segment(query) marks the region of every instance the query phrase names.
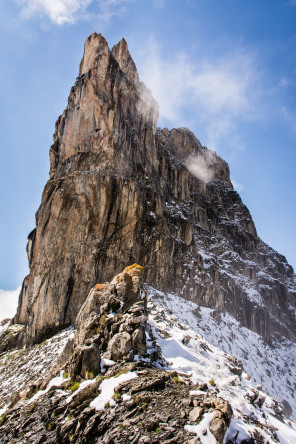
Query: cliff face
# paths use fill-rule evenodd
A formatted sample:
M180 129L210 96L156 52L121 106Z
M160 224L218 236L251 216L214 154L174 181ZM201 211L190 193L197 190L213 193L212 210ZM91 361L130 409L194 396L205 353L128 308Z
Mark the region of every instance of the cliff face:
M202 305L230 313L244 325L270 340L273 335L284 336L295 342L296 282L292 267L287 264L286 260L259 239L251 216L230 182L228 165L218 156L203 146L187 128L157 130L158 107L150 92L140 80L124 38L110 51L102 35L93 34L87 39L78 77L70 93L67 107L56 123L54 142L50 150L50 179L44 189L41 205L36 215L36 227L29 236L27 249L31 273L24 280L15 322L26 325L26 341L32 343L74 322L90 288L98 282L108 281L129 263L136 262L145 266L144 280L151 286L168 292L173 291Z

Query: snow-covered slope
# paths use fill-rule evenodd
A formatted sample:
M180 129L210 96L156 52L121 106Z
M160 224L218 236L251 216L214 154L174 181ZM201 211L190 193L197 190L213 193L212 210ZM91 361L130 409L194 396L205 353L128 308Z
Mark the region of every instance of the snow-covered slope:
M286 415L291 414L291 419L296 420L296 401L295 397L296 383L296 344L286 340L280 343L274 340L271 346L265 343L259 335L240 325L238 321L228 314L219 314L213 310L185 300L173 294L165 294L149 287L150 300L162 311L163 315L157 314L160 318L175 324L177 319L179 325L187 326L183 334L191 336L193 334L203 338L220 349L242 361L245 372L250 375L253 386L261 386L264 391L281 402ZM187 332L188 327L191 333ZM190 341L188 346L193 343Z
M219 391L219 395L230 402L234 410L234 416L227 436L230 442L239 442L246 437L246 433L254 432L256 425L260 427L261 433L266 440L277 439L282 443L292 443L296 442L295 424L285 421L281 417L282 409L277 400L288 402L294 410L290 417L295 419L295 400L293 396L293 391L295 384L296 345L287 341L281 344L275 342L272 347L265 344L260 336L243 327L233 318L229 315L222 315L218 322L212 310L204 307L200 307L173 294L165 294L149 287L149 295L150 323L164 355L168 362L171 369L189 375L193 383L212 383ZM232 355L241 360L244 368L241 377L238 376L240 363ZM237 441L231 441L237 433Z
M66 346L74 335L74 329L70 328L61 332L40 344L28 349L24 348L7 352L0 357L0 415L4 412L13 399L21 399L25 394L29 387L34 387L40 380L48 378L55 367L59 364L59 360ZM9 327L17 331L18 325L14 325ZM0 332L6 328L8 328L8 324L1 328Z

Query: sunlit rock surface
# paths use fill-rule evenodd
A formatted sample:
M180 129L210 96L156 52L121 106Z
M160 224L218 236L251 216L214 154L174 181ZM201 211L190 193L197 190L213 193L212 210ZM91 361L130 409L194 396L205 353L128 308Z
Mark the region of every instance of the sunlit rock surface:
M67 107L56 123L54 142L50 150L50 178L44 189L41 205L36 215L36 227L29 236L27 248L31 273L24 280L15 323L27 325L22 333L22 341L32 344L74 323L91 287L100 282L109 281L129 263L140 263L145 266L144 281L163 291L172 291L199 304L213 308L219 313L228 312L244 325L271 341L273 336L295 340L295 274L284 258L260 240L249 212L230 182L228 165L218 156L203 146L187 128L169 129L157 129L158 107L150 92L140 80L124 38L110 51L105 38L95 33L87 39L78 77L70 93Z

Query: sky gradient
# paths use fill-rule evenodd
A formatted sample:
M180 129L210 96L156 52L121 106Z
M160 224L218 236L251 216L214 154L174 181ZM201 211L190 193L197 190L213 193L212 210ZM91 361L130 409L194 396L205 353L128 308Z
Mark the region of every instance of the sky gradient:
M35 214L40 204L43 187L48 179L49 153L55 122L66 106L68 94L77 77L85 39L94 31L102 33L111 47L125 36L141 78L151 90L160 107L159 127L172 127L188 126L203 144L214 150L228 162L233 183L251 213L259 235L265 242L285 256L296 269L296 238L295 234L296 200L295 168L296 158L296 0L187 0L12 0L0 3L0 39L1 59L0 82L1 101L0 138L0 201L1 207L0 230L0 289L15 290L29 271L25 249L27 236L35 225Z

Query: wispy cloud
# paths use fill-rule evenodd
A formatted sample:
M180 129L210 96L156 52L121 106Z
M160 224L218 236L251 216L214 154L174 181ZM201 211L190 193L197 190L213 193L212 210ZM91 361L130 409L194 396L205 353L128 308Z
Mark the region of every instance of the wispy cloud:
M114 15L120 15L124 9L124 4L131 0L48 0L15 0L17 4L21 7L20 15L22 19L27 20L37 16L42 17L46 16L54 23L60 25L67 24L73 24L79 20L93 17L94 15L105 21L109 21ZM92 3L97 9L96 13L90 13L88 9Z
M296 133L296 114L290 98L295 96L295 82L284 73L274 73L256 50L237 45L234 49L210 56L205 53L195 54L193 60L188 51L169 55L165 52L158 41L152 38L140 52L138 64L141 78L151 90L159 105L160 125L177 126L188 126L192 129L198 128L202 130L202 143L224 155L226 148L228 160L234 160L239 152L246 148L242 131L242 125L257 122L261 124L276 122Z
M98 0L98 8L99 12L94 16L96 16L104 21L108 22L115 16L119 16L123 15L126 10L126 5L133 0Z
M19 294L21 289L21 287L20 287L15 290L10 291L4 290L0 290L0 321L6 318L10 318L14 316L16 312L17 308Z
M85 13L86 9L92 2L92 0L16 0L21 7L20 15L22 19L26 20L31 18L35 16L46 16L53 22L57 24L61 25L65 23L74 23L77 19L78 16Z
M232 184L234 188L236 191L241 192L243 189L244 188L243 185L233 179L231 179Z
M141 64L141 76L159 103L161 118L172 123L183 120L184 108L190 109L193 116L197 116L198 120L205 125L211 147L216 149L218 140L226 136L235 129L235 122L238 117L253 118L256 108L254 97L260 96L258 80L259 74L253 55L242 50L238 50L221 56L214 60L204 57L194 61L185 54L178 54L169 59L161 56L159 46L154 42L150 43L145 52L145 59Z
M215 168L217 164L217 158L214 152L210 151L205 151L204 153L200 153L194 156L190 156L187 160L186 165L189 171L201 181L207 183L213 179L215 175Z

